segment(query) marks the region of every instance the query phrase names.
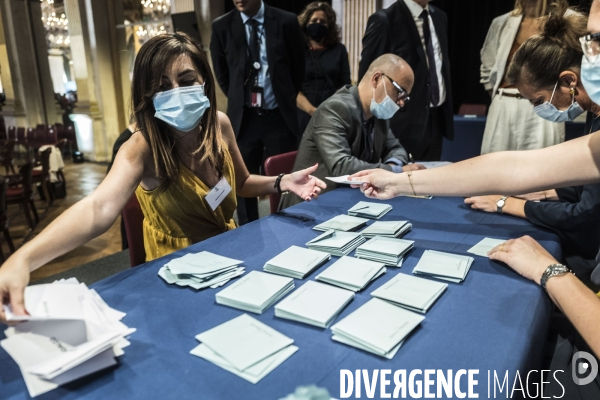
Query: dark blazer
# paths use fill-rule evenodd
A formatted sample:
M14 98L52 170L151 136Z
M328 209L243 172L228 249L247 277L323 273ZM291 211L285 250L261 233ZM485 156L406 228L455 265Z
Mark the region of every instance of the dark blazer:
M337 176L351 174L367 169L380 168L390 171L391 167L384 162L392 158L407 163L407 153L398 140L390 131L388 121L374 118L373 154L370 160L360 160L363 149L363 109L358 93L357 86L349 86L344 87L322 103L313 115L303 135L293 169L293 171L304 169L319 163L319 167L312 175L322 180L327 176ZM287 195L282 197L281 209L303 201L296 195ZM322 193L335 188L336 184L326 180L327 188Z
M268 64L274 95L281 113L289 128L295 135L299 134L296 104L296 97L302 86L305 68L304 51L304 40L295 14L265 5L264 29L266 38ZM215 76L220 86L228 98L228 105L227 114L231 121L236 136L240 133L244 103L244 83L248 74L248 60L245 28L239 11L235 9L212 22L212 36L210 48Z
M415 77L414 85L410 94L411 100L404 108L397 112L391 120L391 129L402 143L418 143L425 133L430 111L429 72L426 55L413 17L403 0L399 0L391 6L375 13L369 17L364 36L362 40L363 46L359 68L359 80L363 77L372 62L378 57L387 53L393 53L403 58L413 69ZM442 73L446 90L446 98L444 103L440 106L444 116L444 136L451 140L454 136L452 96L447 38L448 26L446 13L429 4L430 13L440 44L443 58Z

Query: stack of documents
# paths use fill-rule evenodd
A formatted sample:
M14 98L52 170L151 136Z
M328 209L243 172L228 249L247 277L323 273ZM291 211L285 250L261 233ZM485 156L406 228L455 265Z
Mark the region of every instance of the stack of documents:
M268 308L288 293L295 287L293 279L257 271L251 271L248 275L216 294L216 302L230 307L236 308L255 313L261 314Z
M30 315L24 316L13 315L9 306L4 306L8 321L22 321L15 326L8 328L5 332L6 337L0 344L19 366L31 398L53 390L59 386L117 364L116 358L124 354L123 349L130 344L125 337L136 331L119 322L126 314L109 307L94 290L90 290L83 284L73 278L48 284L30 286L25 289L25 307Z
M376 236L358 247L355 253L356 257L383 263L386 265L395 266L400 266L404 255L412 249L415 241L400 239Z
M323 252L302 248L297 246L292 246L264 264L263 270L269 272L294 278L302 279L331 258L331 254L323 254Z
M392 206L388 204L361 201L348 210L348 215L361 217L375 219L379 219L386 214L392 210Z
M334 333L332 339L339 342L391 359L396 353L409 333L420 324L424 317L379 299L374 298L334 325L331 329Z
M479 242L468 250L467 252L481 256L488 257L487 253L496 247L504 243L509 239L504 239L488 238L486 237Z
M407 221L376 221L371 225L369 226L360 233L367 238L371 238L375 236L380 236L384 237L397 238L401 237L412 229L412 224Z
M361 228L366 225L369 220L364 218L355 217L347 215L339 215L329 220L324 222L313 227L314 230L322 231L333 230L344 231L348 232L355 231Z
M327 328L331 323L341 312L354 296L353 292L328 285L312 281L308 281L289 296L275 306L275 316L317 326L323 328Z
M306 246L310 249L326 252L339 257L346 255L352 252L352 251L366 240L362 235L358 233L329 230L312 240L306 243Z
M298 350L296 346L292 345L293 340L246 314L244 314L198 335L195 338L202 343L189 352L206 360L254 384L258 382Z
M421 258L413 270L413 274L419 275L423 275L456 283L462 282L465 278L469 271L474 259L471 257L430 250L426 250Z
M400 273L392 279L371 293L372 296L389 301L399 306L425 314L428 310L443 293L447 288L448 284L420 278Z
M180 286L189 286L198 290L208 287L215 288L223 285L233 278L244 274L244 268L239 266L243 261L233 259L217 255L206 251L199 252L201 253L188 254L182 257L172 260L160 269L158 275L170 284L176 284Z
M371 282L376 279L387 271L384 264L371 261L344 256L337 261L320 274L316 276L317 280L341 287L356 292L361 290Z

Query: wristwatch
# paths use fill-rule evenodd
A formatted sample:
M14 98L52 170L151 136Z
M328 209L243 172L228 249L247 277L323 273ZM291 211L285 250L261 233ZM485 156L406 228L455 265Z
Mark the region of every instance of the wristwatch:
M552 277L563 275L569 273L573 273L569 268L564 265L560 264L553 264L549 265L542 275L540 283L541 287L545 290L547 290L546 287L547 281Z
M497 212L501 214L503 214L503 212L502 210L505 205L506 199L509 197L507 196L503 196L496 202L497 208Z

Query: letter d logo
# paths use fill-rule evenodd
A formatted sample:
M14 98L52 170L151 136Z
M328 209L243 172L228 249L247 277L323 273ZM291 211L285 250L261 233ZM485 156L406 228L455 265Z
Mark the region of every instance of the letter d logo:
M595 379L598 374L598 364L596 360L592 355L588 353L583 351L579 351L574 354L572 360L572 375L574 383L578 385L586 385L590 383ZM578 374L582 375L588 371L590 371L589 375L584 378L579 378ZM577 362L581 359L585 359L587 362Z

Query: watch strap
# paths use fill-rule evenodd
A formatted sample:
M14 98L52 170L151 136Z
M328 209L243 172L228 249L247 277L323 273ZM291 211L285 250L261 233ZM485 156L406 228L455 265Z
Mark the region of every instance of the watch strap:
M497 208L497 212L501 214L503 214L503 207L505 206L508 196L503 196L496 202ZM498 203L502 201L502 205L501 207Z
M547 281L552 277L563 275L572 272L568 267L562 264L550 264L546 269L542 275L540 282L541 287L545 290L547 290L546 287Z

